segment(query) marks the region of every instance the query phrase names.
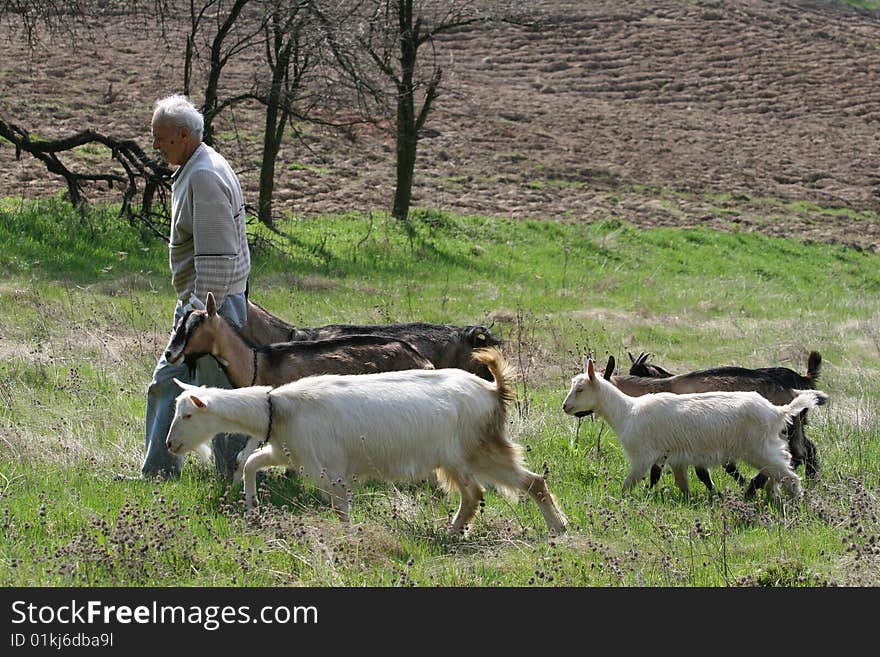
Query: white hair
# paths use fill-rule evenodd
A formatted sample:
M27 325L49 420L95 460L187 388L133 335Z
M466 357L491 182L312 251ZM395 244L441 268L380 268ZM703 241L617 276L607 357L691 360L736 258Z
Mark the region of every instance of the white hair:
M194 105L186 95L174 94L155 101L152 122L154 126L158 121L165 122L175 127L187 127L191 133L201 139L204 128L204 118L202 114Z

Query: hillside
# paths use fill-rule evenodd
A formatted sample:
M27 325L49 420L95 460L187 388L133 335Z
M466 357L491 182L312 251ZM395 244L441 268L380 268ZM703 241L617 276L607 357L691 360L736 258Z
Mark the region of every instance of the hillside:
M880 12L857 10L835 2L772 2L753 0L683 2L636 0L630 2L545 0L534 4L542 17L542 29L526 30L508 26L467 30L446 36L438 51L447 68L443 91L420 147L414 205L462 213L586 221L616 217L640 225L698 225L790 235L880 250L877 152L880 115ZM173 32L167 41L119 23L100 33L110 41L51 42L30 58L17 40L0 39L0 116L45 137L57 137L87 127L140 141L147 148L152 100L175 90L183 43ZM376 128L359 130L354 141L312 129L305 142L289 141L282 153L277 186L277 207L305 215L352 209L388 209L393 190L393 141ZM54 194L64 186L31 160L16 161L10 144L0 143L0 196ZM243 174L253 202L259 155L253 137L259 124L245 109L226 119L220 145ZM228 84L241 84L246 76L241 70Z

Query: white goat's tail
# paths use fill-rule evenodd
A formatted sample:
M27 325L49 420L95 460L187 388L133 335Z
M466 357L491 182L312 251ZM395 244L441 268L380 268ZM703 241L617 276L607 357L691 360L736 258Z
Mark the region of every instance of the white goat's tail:
M483 348L475 350L472 355L474 360L484 365L490 370L496 385L498 397L503 405L510 403L516 399L516 392L513 384L517 374L516 368L505 360L501 353L496 348Z
M789 404L779 407L781 412L785 415L788 422L796 415L805 410L809 410L821 405L827 404L828 399L828 395L821 391L815 390L802 390L797 392L797 396Z

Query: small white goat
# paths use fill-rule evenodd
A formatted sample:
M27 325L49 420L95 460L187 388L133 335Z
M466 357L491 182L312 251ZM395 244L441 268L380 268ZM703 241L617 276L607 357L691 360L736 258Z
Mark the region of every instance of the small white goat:
M781 483L794 499L802 495L799 478L791 466L791 459L787 444L779 434L798 412L826 403L827 395L816 390L802 391L787 405L775 406L756 392L714 392L679 394L662 392L631 397L600 376L596 376L593 359L584 358L585 372L574 377L563 407L565 413L581 417L594 411L609 423L620 442L630 463L630 470L623 484L623 490L627 491L646 474L653 464L666 462L675 473L676 483L683 492L688 493L686 468L691 465L705 468L738 460L745 461L768 476L767 492L775 498Z
M494 383L461 369L413 370L357 375L323 375L304 378L275 388L257 386L228 390L179 384L185 391L177 398L175 414L166 442L171 453L184 454L221 432L242 432L265 440L266 444L248 457L242 470L247 507L256 506L256 473L262 468L275 465L294 466L330 495L331 503L341 519L348 522L348 493L355 478L420 479L435 471L447 490L458 489L462 500L450 528L453 533L463 532L478 508L484 492L483 484L493 484L506 494L525 491L536 501L552 534L564 532L566 522L542 476L524 469L520 447L508 439L506 432L506 405L515 395L510 381L514 373L496 349L477 350L474 356L492 372Z

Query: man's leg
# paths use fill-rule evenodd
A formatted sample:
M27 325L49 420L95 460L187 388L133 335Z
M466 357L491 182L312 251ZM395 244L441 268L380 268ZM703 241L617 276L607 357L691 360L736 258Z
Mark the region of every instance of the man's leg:
M174 456L167 450L165 443L174 412L175 401L181 390L172 379L176 378L186 382L191 382L188 368L185 364L171 365L165 359L163 354L157 364L147 392L145 443L145 457L140 471L144 477L179 478L183 457ZM183 305L178 301L174 316L174 326L183 314Z

